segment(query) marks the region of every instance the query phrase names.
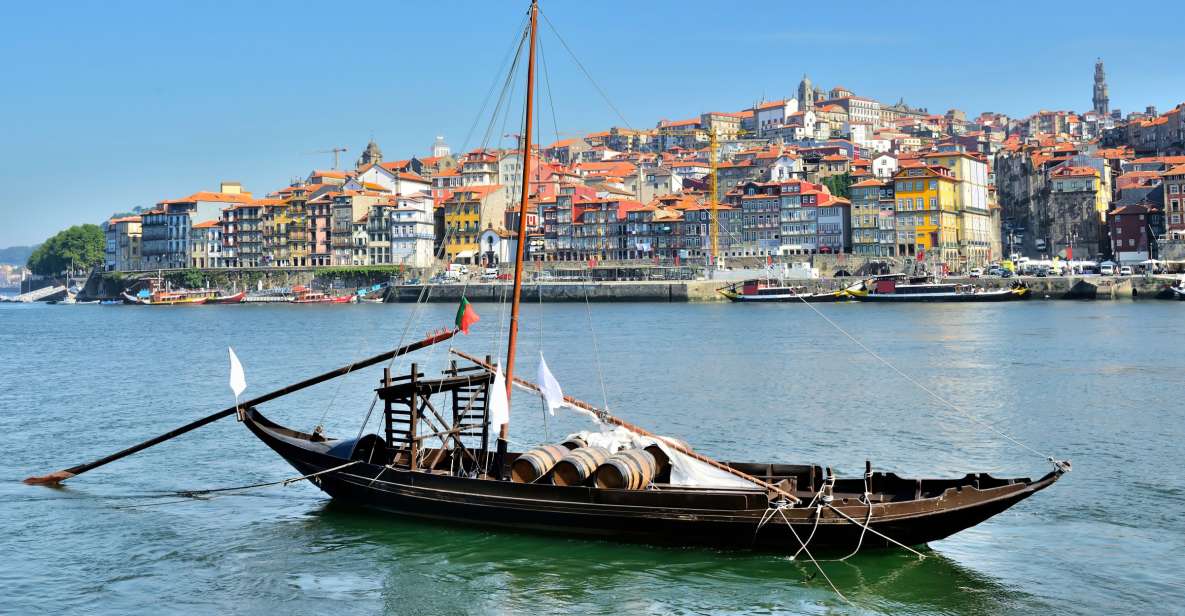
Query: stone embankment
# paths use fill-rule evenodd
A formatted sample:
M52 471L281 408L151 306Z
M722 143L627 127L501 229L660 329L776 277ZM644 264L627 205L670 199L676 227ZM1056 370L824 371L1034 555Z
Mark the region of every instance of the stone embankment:
M729 283L721 280L595 282L563 281L523 284L524 301L569 302L697 302L727 301L716 291ZM1119 277L1089 276L1070 277L1024 278L1024 283L1033 288L1033 299L1118 299L1154 297L1175 279L1166 277L1135 276ZM232 291L291 286L300 284L316 287L352 288L364 286L385 280L344 279L340 273L326 278L318 278L312 269L283 270L261 268L254 270L209 270L207 284ZM509 300L509 282L487 283L473 281L467 284L447 284L429 285L428 302L457 302L463 294L471 301L480 302ZM82 294L83 299L116 298L125 290L134 290L153 274L143 273L139 275L97 274L89 279ZM831 291L857 283L857 278L820 278L793 282L810 292ZM1007 288L1017 279L983 278L977 279L947 278L946 282L975 285L987 288ZM415 302L425 286L407 285L393 288L388 301Z

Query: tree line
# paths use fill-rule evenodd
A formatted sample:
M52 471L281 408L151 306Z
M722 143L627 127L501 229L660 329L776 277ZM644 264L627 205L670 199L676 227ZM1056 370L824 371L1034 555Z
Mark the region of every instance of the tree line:
M102 228L93 224L84 224L71 227L58 233L36 248L28 258L27 267L35 274L51 276L62 273L69 269L82 270L103 265L105 258L105 234Z

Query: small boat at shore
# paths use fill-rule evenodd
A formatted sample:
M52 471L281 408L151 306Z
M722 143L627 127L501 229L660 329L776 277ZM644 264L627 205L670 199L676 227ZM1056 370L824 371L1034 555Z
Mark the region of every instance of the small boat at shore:
M1156 296L1160 299L1163 299L1185 301L1185 280L1180 280L1173 285L1166 285L1164 289Z
M354 300L352 295L334 296L302 286L293 287L294 296L293 303L302 304L311 304L316 303L327 304L337 304L350 303Z
M124 303L132 305L160 306L171 305L202 305L214 297L214 292L207 290L195 290L165 291L157 290L146 296L132 295L126 292L122 294Z
M292 290L285 288L269 289L251 293L246 295L244 299L244 303L291 303L295 298Z
M793 302L822 303L848 301L850 298L845 289L813 293L808 292L806 286L792 286L770 279L755 279L729 285L716 291L733 302Z
M246 292L244 291L232 295L216 296L209 299L206 303L209 304L236 304L243 303L246 297Z
M848 294L858 301L865 302L900 303L941 302L955 303L970 302L995 302L1023 300L1030 297L1032 291L1023 283L1018 281L1013 283L1011 287L1004 289L987 289L973 285L938 282L927 276L910 276L903 274L890 274L871 278L846 290Z

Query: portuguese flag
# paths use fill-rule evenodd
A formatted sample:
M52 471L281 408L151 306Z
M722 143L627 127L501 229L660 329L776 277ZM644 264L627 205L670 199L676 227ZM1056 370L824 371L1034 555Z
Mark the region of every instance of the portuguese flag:
M480 318L466 298L463 296L457 310L455 326L463 333L467 335L471 326L479 321Z

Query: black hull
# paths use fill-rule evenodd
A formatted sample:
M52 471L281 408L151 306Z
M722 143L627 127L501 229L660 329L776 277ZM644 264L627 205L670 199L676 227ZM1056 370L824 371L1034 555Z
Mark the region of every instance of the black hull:
M361 462L309 479L336 500L403 515L469 526L486 526L652 544L764 550L784 552L796 550L801 546L778 514L763 526L761 520L769 511L767 494L759 490L711 490L693 489L621 490L514 483L405 470ZM1053 472L1038 480L1010 480L1007 485L983 490L967 487L948 489L939 497L901 503L874 504L871 527L906 545L919 545L938 540L983 521L1053 483L1059 475ZM278 426L250 408L245 422L250 430L304 476L348 464L348 456L330 454L330 446L341 441L313 442L308 435ZM862 528L825 509L816 526L815 510L799 507L782 510L802 539L813 531L812 550L839 551L855 549ZM833 504L853 519L865 520L867 505L837 497ZM869 532L863 539L864 547L887 547L889 543Z
M844 301L849 301L849 297L842 295L830 293L826 294L816 294L793 296L775 296L745 295L737 294L728 296L730 301L738 303L834 303Z
M1029 298L1027 293L1022 295L1010 292L1004 293L989 293L971 294L930 295L920 294L915 295L903 294L870 294L859 296L855 299L862 302L879 303L988 303L1014 301L1021 301Z

